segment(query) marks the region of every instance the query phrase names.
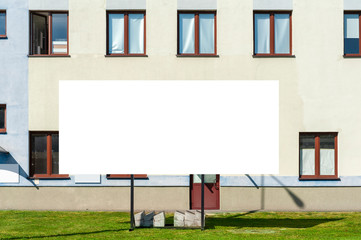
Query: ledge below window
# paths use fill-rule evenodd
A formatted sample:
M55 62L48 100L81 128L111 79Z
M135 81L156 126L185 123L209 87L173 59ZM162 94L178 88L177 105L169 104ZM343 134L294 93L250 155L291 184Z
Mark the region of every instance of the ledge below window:
M296 58L296 56L294 55L252 55L253 58Z
M0 36L0 39L8 39L8 37L6 36Z
M47 180L57 179L70 180L70 176L67 174L55 174L51 175L41 174L37 174L31 177L28 178L31 179L40 179L44 180L49 179Z
M343 55L344 58L361 58L361 54L357 55L356 54L354 55Z
M131 177L131 175L129 174L107 174L106 177L108 179L130 179ZM148 179L148 178L147 174L134 174L134 179Z
M219 55L187 55L178 54L175 56L179 57L188 58L219 58Z
M29 58L43 58L41 57L50 58L65 58L63 57L67 58L69 57L70 59L71 55L28 55Z
M106 57L147 57L149 56L144 54L134 55L136 54L132 55L130 54L126 55L122 55L121 54L117 55L103 55Z
M305 177L299 177L299 181L340 181L341 179L337 177L329 177L323 178L317 177L319 178Z

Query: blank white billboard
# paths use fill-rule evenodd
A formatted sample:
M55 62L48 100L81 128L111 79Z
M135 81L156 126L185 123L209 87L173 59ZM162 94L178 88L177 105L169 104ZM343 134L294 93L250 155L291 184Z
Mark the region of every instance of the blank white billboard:
M241 174L277 174L279 167L279 93L278 81L270 80L259 81L237 80L128 80L110 81L102 80L92 81L81 80L77 81L60 81L59 91L60 131L60 173L65 174Z

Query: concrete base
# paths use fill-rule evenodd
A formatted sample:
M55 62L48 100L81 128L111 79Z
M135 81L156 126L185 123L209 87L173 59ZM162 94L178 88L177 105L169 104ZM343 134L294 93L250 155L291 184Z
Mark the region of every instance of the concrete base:
M221 211L250 211L254 210L275 211L361 211L361 187L268 187L264 188L244 187L221 187L220 192L220 201ZM129 187L41 187L38 189L34 187L0 187L0 209L35 210L45 210L116 211L129 211L130 201L130 191ZM189 209L189 187L135 187L135 211L170 211L179 210L184 211Z

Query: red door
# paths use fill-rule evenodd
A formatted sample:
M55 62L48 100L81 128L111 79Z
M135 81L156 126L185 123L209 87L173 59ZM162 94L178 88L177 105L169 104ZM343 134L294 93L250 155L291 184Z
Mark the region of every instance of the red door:
M205 209L211 210L212 209L219 209L220 207L219 201L220 197L219 186L219 175L213 174L206 174L205 176L204 199L204 203ZM195 175L191 175L190 178L190 186L191 204L190 208L193 209L200 209L201 207L201 177L200 173Z

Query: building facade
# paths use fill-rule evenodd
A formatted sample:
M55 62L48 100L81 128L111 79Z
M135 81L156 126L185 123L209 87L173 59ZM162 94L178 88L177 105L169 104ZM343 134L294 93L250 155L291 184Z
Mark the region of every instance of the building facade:
M243 176L218 175L207 176L206 205L210 208L225 211L272 210L309 211L360 211L361 189L361 151L358 144L361 139L361 116L359 110L361 83L360 43L359 39L361 3L350 0L196 0L36 0L22 1L18 0L1 3L0 10L6 9L7 39L0 39L1 54L5 54L0 68L4 73L0 80L7 88L0 88L0 104L6 104L7 134L0 134L0 145L10 152L0 163L16 165L19 169L17 182L0 181L0 209L106 210L129 210L129 176L119 175L112 176L102 175L71 176L58 174L59 156L59 80L187 79L192 80L279 80L280 94L280 144L279 175ZM199 178L195 175L142 175L136 180L135 209L164 210L199 208ZM23 20L12 23L15 17Z

